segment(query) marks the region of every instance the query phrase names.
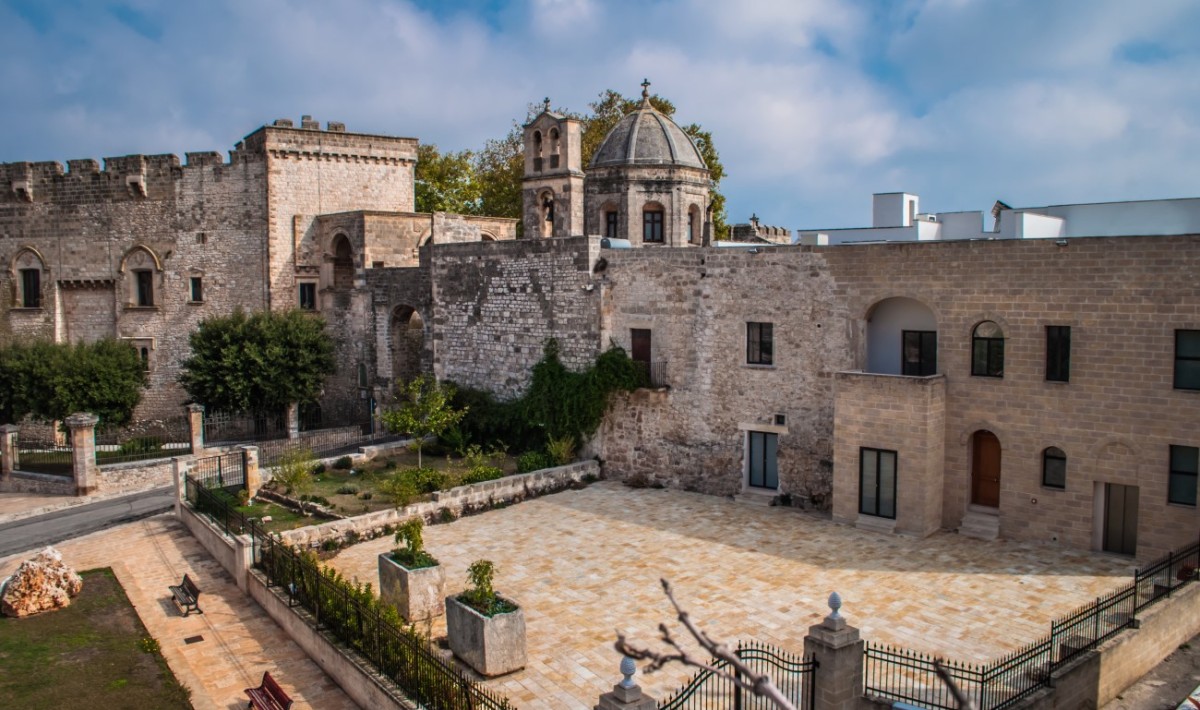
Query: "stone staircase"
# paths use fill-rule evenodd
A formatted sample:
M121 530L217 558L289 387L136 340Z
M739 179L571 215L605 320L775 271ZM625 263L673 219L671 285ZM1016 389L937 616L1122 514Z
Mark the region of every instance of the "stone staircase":
M770 507L773 501L779 494L773 490L763 489L747 488L740 493L734 496L735 501L742 504L760 507Z
M973 505L969 505L966 513L958 529L958 533L965 536L985 540L995 540L999 538L999 518L998 509Z

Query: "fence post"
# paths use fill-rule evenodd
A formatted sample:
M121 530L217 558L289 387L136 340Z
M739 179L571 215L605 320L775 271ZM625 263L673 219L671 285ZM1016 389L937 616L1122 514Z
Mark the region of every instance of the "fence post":
M293 440L299 438L299 405L295 402L287 404L286 413L287 438Z
M174 512L177 519L181 519L183 502L186 496L186 476L188 472L188 462L186 458L180 457L174 457L172 460L172 472L175 491Z
M261 487L262 481L259 465L259 447L247 445L239 447L242 453L243 459L243 473L244 483L248 496L248 500L254 498Z
M12 474L19 464L17 438L19 431L19 426L12 424L0 425L0 483L6 483L11 480Z
M838 613L843 601L835 591L830 595L828 603L832 613L819 624L811 626L804 642L805 655L811 655L817 664L813 672L812 681L815 687L815 702L812 710L857 710L863 693L864 643L857 628L848 625L845 618Z
M194 455L201 456L205 454L204 427L204 409L203 405L193 403L186 406L187 413L191 450Z
M72 451L72 466L76 491L76 495L85 496L96 492L98 485L98 473L95 454L95 427L99 420L98 416L88 413L76 413L66 417L65 422L70 432Z
M623 680L616 684L613 690L600 696L598 703L594 706L594 710L655 710L658 706L657 701L643 692L633 680L633 676L637 670L635 661L626 655L620 662L619 670L623 676Z

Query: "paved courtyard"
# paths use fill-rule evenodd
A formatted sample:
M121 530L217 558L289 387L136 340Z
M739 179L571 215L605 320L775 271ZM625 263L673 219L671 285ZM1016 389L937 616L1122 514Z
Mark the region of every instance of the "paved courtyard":
M193 690L192 703L197 710L229 710L247 707L243 688L259 685L263 671L270 671L297 702L293 707L350 710L357 707L250 598L241 592L228 574L172 516L159 516L77 538L57 545L67 563L78 570L111 567L150 634L159 641L165 659L179 681ZM201 588L200 606L205 612L182 617L171 600L168 585L177 584L187 572ZM28 552L0 559L0 579L12 573ZM198 637L203 639L189 644L185 639Z
M448 593L466 588L466 568L474 559L489 558L497 565L496 589L522 604L527 616L529 665L524 671L488 682L525 710L588 708L620 678L612 645L618 627L643 643L655 641L657 624L674 619L657 579L667 577L693 618L723 640L756 639L799 653L807 628L827 614L826 597L835 590L844 598L843 614L871 641L895 644L964 661L985 661L1047 633L1050 620L1128 580L1133 568L1129 560L1026 543L980 541L942 533L922 540L863 532L788 509L748 507L722 498L669 490L635 490L604 481L580 491L569 491L425 529L426 546L447 567ZM330 564L349 575L378 585L376 556L394 545L388 537L344 549ZM676 666L638 681L660 700L681 685L690 674ZM444 620L432 628L434 636L444 635Z

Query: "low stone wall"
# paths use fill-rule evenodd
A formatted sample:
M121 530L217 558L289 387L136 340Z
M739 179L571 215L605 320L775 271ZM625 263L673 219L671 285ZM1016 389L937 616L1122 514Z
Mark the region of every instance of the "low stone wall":
M246 570L250 563L243 555L239 555L237 542L221 532L202 515L196 512L188 505L184 504L179 507L179 518L191 533L209 553L235 580L239 580L239 588L245 589Z
M289 607L286 599L277 589L268 587L262 574L256 570L249 570L247 576L247 592L267 613L336 684L361 707L403 710L413 710L416 706L397 699L402 695L400 689L376 672L366 659L353 651L337 645L316 628L315 622L307 611L299 607Z
M98 492L103 493L140 491L168 486L172 484L173 459L169 458L109 465L99 467L96 477Z
M456 517L503 504L507 504L561 490L588 477L598 478L600 474L599 464L594 459L523 474L518 474L491 481L463 486L433 493L433 500L416 503L397 509L389 509L281 533L288 544L317 549L330 539L342 544L356 540L377 537L386 529L392 528L408 518L419 516L431 521L439 519L445 510Z
M22 471L14 471L10 479L6 481L0 481L0 492L9 493L25 493L75 496L76 488L73 477Z

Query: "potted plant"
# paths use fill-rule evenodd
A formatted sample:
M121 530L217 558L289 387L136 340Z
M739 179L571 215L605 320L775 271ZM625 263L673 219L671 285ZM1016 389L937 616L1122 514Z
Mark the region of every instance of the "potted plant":
M477 560L467 570L472 587L458 595L446 597L447 631L450 648L455 655L483 676L492 677L519 670L526 665L526 631L523 611L516 603L497 594L493 588L494 564L487 560Z
M422 536L423 519L415 516L400 525L393 537L398 547L379 555L380 592L384 601L395 606L400 614L409 622L426 621L445 613L444 598L445 576L444 570L433 556L424 549Z

